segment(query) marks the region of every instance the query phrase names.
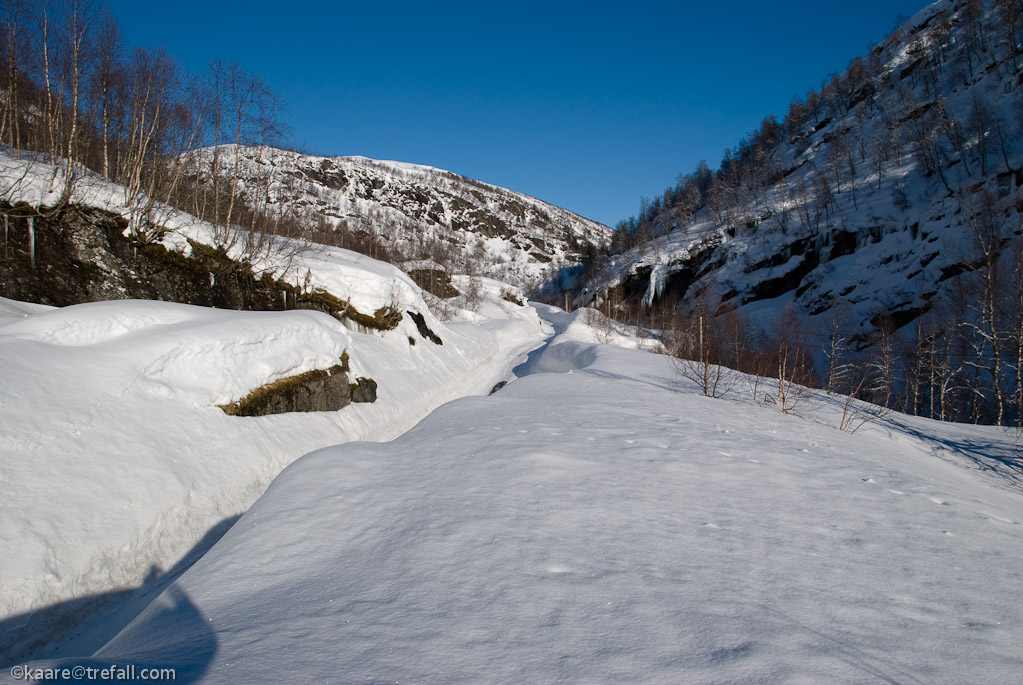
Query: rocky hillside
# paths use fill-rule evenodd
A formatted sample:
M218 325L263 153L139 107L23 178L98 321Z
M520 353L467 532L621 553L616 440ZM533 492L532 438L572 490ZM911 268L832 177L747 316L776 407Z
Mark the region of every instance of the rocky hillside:
M683 301L683 308L701 300L714 312L738 310L767 328L782 310L793 310L820 330L826 319L841 318L844 332L866 346L882 331L897 330L926 312L953 309L959 323L984 319L979 293L994 284L1011 290L1021 279L1020 246L1023 211L1023 7L1015 0L941 0L922 10L868 54L806 96L795 99L783 121L770 117L725 157L718 172L702 165L645 206L643 214L625 226L631 244L594 274L583 300L632 304Z
M610 240L612 229L531 197L430 167L403 163L376 161L361 157L318 157L267 147L239 147L231 145L217 148L223 183L233 178L237 158L239 192L268 214L289 214L316 226L316 238L328 243L334 231L381 241L393 261L430 260L454 271L490 276L524 287L532 287L566 266L579 262L588 246L602 246ZM207 148L191 154L200 177L212 166L214 149Z

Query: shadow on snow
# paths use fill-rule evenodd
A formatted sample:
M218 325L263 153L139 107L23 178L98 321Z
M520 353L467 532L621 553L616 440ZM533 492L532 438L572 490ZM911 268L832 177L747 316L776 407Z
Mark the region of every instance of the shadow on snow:
M170 570L163 572L155 564L139 587L99 593L69 600L0 620L0 669L32 661L32 668L72 668L77 665L98 668L134 663L138 668L178 668L176 682L192 682L203 674L217 651L216 637L199 610L174 582L219 540L240 517L234 515L218 523ZM144 611L162 592L161 605L148 612L137 626L153 637L146 650L135 654L118 653L116 661L104 661L101 648ZM172 633L160 626L174 627Z

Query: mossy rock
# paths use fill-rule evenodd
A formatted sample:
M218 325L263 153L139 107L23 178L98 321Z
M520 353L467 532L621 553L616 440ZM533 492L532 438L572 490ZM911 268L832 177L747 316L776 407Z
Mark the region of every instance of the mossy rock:
M358 311L348 302L322 289L316 289L313 293L302 297L298 301L298 306L323 311L340 320L348 320L356 323L366 328L385 331L394 329L402 319L402 313L389 307L384 307L377 310L371 316Z
M376 401L377 397L377 384L375 380L369 378L359 377L356 383L350 386L352 402L359 403L371 403Z
M344 317L349 319L365 327L384 331L394 329L402 319L402 313L389 307L384 307L377 310L370 316L361 313L350 306L344 313Z
M59 307L100 300L131 299L159 300L226 309L272 311L300 307L300 299L310 300L298 288L264 274L257 278L249 264L232 260L224 249L190 241L188 254L154 243L139 245L123 234L128 222L118 215L99 209L70 205L57 212L43 212L22 202L17 205L0 202L0 213L7 216L7 247L0 251L0 296ZM340 318L355 320L365 327L388 329L396 326L402 315L387 308L366 316L322 290L314 298L316 303L305 307L319 309ZM34 240L30 243L27 218L34 219Z
M295 412L337 411L353 401L353 388L361 386L350 384L345 369L347 363L337 365L326 370L315 370L294 376L283 378L255 389L243 398L227 405L219 405L224 412L232 416L259 416ZM358 401L374 401L376 386L374 382L372 399L363 399Z

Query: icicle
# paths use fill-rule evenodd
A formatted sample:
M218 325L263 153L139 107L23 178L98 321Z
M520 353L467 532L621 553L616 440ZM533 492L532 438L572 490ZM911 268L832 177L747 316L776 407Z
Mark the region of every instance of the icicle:
M288 309L287 292L286 290L282 290L283 309L286 310Z
M668 269L667 265L661 264L655 264L652 267L649 279L649 284L642 300L643 307L651 307L656 299L663 293L668 275Z
M4 214L4 221L5 237L4 244L5 260L8 256L8 246L9 224L9 218L7 214Z
M34 217L29 216L28 219L29 245L30 251L31 268L34 270L36 267L35 240Z

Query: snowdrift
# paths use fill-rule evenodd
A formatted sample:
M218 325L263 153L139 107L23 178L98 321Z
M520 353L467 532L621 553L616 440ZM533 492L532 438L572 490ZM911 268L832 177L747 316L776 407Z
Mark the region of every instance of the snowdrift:
M481 325L438 322L412 283L404 300L444 342L441 346L423 338L407 315L395 330L371 335L348 329L329 315L311 311L233 312L163 302L113 301L53 309L0 299L0 474L5 494L0 503L0 637L0 661L10 662L43 646L76 624L90 599L129 589L177 563L209 530L243 512L282 468L307 451L352 440L390 440L440 404L466 394L487 392L544 334L534 310L491 298L480 310ZM253 419L230 417L218 408L271 381L337 365L342 354L348 354L352 379L363 375L378 382L378 401L327 413L282 415ZM395 268L362 258L362 302L402 282Z
M188 679L206 682L326 681L501 682L1005 682L1023 670L1021 583L1023 501L1017 483L976 465L1019 448L999 429L947 425L901 416L850 435L833 428L826 405L811 420L741 400L709 400L678 381L664 357L572 340L570 334L519 369L539 371L511 383L495 395L451 401L394 442L349 444L313 452L290 465L219 543L128 627L93 656L95 663L134 662L177 667ZM577 322L566 316L555 323L563 335Z
M216 228L170 207L156 205L154 217L166 231L160 239L166 248L188 254L194 245L225 246L230 257L247 261L257 275L267 274L306 293L324 291L368 317L384 308L403 317L391 331L372 331L313 312L242 313L155 302L118 301L78 305L59 310L0 298L0 480L5 492L0 511L0 664L37 653L114 594L125 592L177 565L210 531L219 530L244 511L286 464L311 450L352 440L393 439L444 401L490 390L545 334L534 310L500 300L501 283L486 282L478 312L449 311L460 322L442 323L429 308L418 286L398 268L347 250L291 242L257 253L245 252L245 232L237 229L226 246ZM352 377L369 377L377 383L378 401L318 415L293 414L253 419L230 418L217 408L275 380L337 365L347 353ZM45 161L0 150L0 195L7 203L46 207L60 201L64 170ZM130 217L133 200L124 188L79 169L71 197L73 203Z

